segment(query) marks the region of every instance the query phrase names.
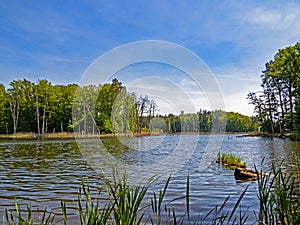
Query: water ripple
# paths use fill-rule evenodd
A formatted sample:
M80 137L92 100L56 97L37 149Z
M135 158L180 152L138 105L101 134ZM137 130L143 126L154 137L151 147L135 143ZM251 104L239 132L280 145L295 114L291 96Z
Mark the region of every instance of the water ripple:
M89 166L80 153L74 140L54 140L36 141L0 141L0 215L3 215L5 209L14 209L14 199L23 206L31 202L33 210L46 208L60 214L60 200L63 199L67 202L69 207L75 210L77 206L78 187L88 180L94 191L104 182L99 175ZM173 174L166 198L169 201L185 194L187 175L190 175L190 200L191 216L195 219L200 219L216 205L223 203L227 196L232 196L228 206L233 205L245 188L249 186L248 190L242 202L242 207L249 210L249 221L255 221L252 211L258 209L256 182L241 183L234 179L233 172L213 163L204 171L198 171L201 156L205 150L208 139L208 135L202 135L197 141L197 150L181 169ZM270 169L271 162L285 160L283 165L286 170L299 172L295 164L296 157L300 158L299 145L288 140L255 138L237 138L237 135L228 135L224 140L220 152L232 153L242 158L249 167L259 166L263 157L266 160L263 169ZM132 164L140 165L141 169L146 165L152 165L174 153L174 149L179 147L184 151L188 149L196 136L186 135L183 142L178 141L179 135L165 136L162 140L156 137L143 137L139 139L138 146L133 146L138 143L123 138L122 142L128 147L123 149L112 139L107 138L103 141L108 146L114 157ZM185 200L181 199L172 203L173 207L181 212L184 208ZM156 191L164 187L164 181L151 186L151 190ZM168 170L168 163L163 163L161 168L152 168L153 172L159 173L161 169ZM140 151L130 150L130 147L136 148L145 144L147 151ZM101 160L101 154L95 152L95 158ZM135 171L126 171L131 174L140 175ZM71 211L70 214L74 215L74 222L77 214ZM81 140L85 142L90 140ZM150 192L147 197L151 196Z

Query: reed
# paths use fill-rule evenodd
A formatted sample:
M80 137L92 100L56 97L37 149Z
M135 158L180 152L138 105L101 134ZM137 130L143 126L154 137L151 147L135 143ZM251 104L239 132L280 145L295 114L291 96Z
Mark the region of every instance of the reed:
M300 184L299 177L295 176L292 174L284 173L280 167L276 166L273 162L271 170L268 176L262 175L262 171L258 172L257 169L258 183L258 196L260 203L260 209L258 217L259 224L267 224L300 225Z
M224 203L219 207L217 206L213 209L200 221L196 221L190 218L190 204L189 181L189 177L187 178L185 195L167 201L165 198L171 177L168 178L164 188L157 193L153 191L153 195L149 203L145 202L145 196L150 186L156 179L152 177L146 185L133 187L127 184L126 174L124 174L120 180L116 175L113 182L106 181L105 185L101 187L96 195L92 195L88 183L80 185L78 199L78 205L79 223L83 225L118 224L116 225L127 224L131 224L135 225L144 224L223 224L233 222L232 224L244 224L246 217L242 215L240 219L234 218L234 214L240 203L246 191L242 194L233 209L226 209L230 197L225 199ZM13 225L20 224L24 225L43 224L49 225L54 223L56 215L50 212L45 209L41 212L41 216L34 213L30 206L26 208L25 213L21 215L20 207L16 202L16 212L6 210L6 215L3 219L3 224ZM178 212L172 207L172 203L185 198L186 206L183 214ZM61 206L62 216L61 222L68 225L68 208L65 202L61 200ZM206 223L208 219L213 223ZM105 194L105 198L99 196ZM236 221L244 221L239 223Z
M229 205L230 196L227 197L222 204L214 207L202 218L195 218L191 217L190 212L191 207L190 202L191 197L189 176L187 177L185 194L171 200L165 198L167 193L171 177L168 178L163 188L158 192L153 192L149 202L145 197L150 187L157 179L152 177L147 184L142 186L133 186L128 184L126 173L120 177L116 172L112 182L107 180L100 188L96 194L91 190L88 182L82 184L79 189L78 198L78 206L79 224L86 225L117 224L115 225L128 224L136 225L143 224L190 224L200 225L205 224L244 224L248 221L247 213L241 208L241 202L247 191L247 187L243 192L233 206ZM300 224L300 192L296 177L286 174L279 168L273 165L272 170L272 174L267 176L261 171L256 170L258 177L258 197L260 202L259 215L257 215L257 220L259 224ZM20 206L15 202L16 211L7 210L3 218L3 224L13 225L18 224L24 225L43 224L55 224L55 219L56 215L46 209L40 212L33 211L30 205L21 213ZM61 201L61 207L62 213L59 221L68 224L68 208L66 202ZM185 207L179 212L172 207L172 202L185 200Z
M5 212L5 216L2 217L3 224L14 225L31 225L38 224L49 225L53 224L53 223L55 216L53 213L47 211L47 207L43 210L39 211L39 210L34 214L33 209L32 211L31 205L27 205L26 208L25 212L22 213L20 206L15 199L15 213L11 210L6 210Z

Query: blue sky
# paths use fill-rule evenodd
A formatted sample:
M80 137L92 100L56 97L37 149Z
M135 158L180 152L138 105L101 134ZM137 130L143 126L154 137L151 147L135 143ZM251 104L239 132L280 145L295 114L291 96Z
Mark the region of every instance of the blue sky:
M97 58L106 52L120 45L135 41L146 40L160 40L172 42L191 50L201 58L209 67L215 75L223 95L226 110L252 115L252 107L247 104L246 96L249 91L255 91L259 89L260 75L265 63L273 57L277 50L286 46L295 44L300 38L300 3L296 1L218 1L214 0L206 1L71 1L38 1L24 0L8 1L0 1L0 82L8 87L10 80L26 78L34 82L44 77L54 84L78 83L86 70ZM160 70L158 65L147 71L147 66L134 66L119 73L120 79L125 84L131 84L133 92L135 87L155 87L156 83L149 85L149 80L145 79L137 85L137 81L141 74L160 74L169 72L164 68ZM177 73L173 81L178 84L182 84L188 80ZM190 94L191 102L197 102L199 98ZM131 80L125 80L129 70L133 76ZM191 94L193 88L189 86ZM201 103L195 107L201 107Z

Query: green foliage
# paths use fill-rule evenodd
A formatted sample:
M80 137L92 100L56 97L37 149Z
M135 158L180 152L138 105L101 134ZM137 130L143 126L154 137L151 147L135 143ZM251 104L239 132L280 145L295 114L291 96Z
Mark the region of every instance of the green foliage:
M1 117L5 122L2 123L0 118L0 133L23 132L35 132L42 135L53 131L67 131L68 126L71 124L72 110L74 95L77 85L72 85L64 86L60 85L54 86L47 80L39 80L37 84L35 84L25 79L23 80L15 80L10 83L10 87L6 91L0 88L0 97L2 100L0 106L0 114L3 113ZM4 91L4 97L1 95Z
M241 161L241 158L239 157L237 157L232 154L223 153L220 155L219 153L218 158L217 162L218 160L218 162L223 164L225 165L239 167L246 168L246 163Z
M185 195L168 201L165 199L168 189L171 177L168 178L164 187L158 194L153 191L153 196L150 200L150 204L145 202L145 196L150 186L156 181L153 177L146 185L133 187L127 184L126 174L121 178L115 173L114 182L106 181L104 186L100 187L98 194L90 194L93 192L88 184L82 184L79 190L78 199L78 209L79 221L81 225L132 224L132 225L145 224L221 224L244 224L247 220L247 216L241 213L237 216L235 213L239 206L247 190L247 187L237 201L233 208L228 208L229 198L228 196L221 205L214 208L204 217L198 221L193 220L190 216L190 203L189 178L187 178ZM24 210L25 215L21 213L20 207L16 202L16 214L12 211L6 211L3 223L10 225L20 224L24 225L43 224L56 224L56 214L49 212L45 209L36 215L32 210L31 205ZM184 214L178 214L172 206L173 202L185 200L186 205ZM67 204L61 200L62 220L65 225L68 224Z
M88 184L82 184L79 190L78 199L78 209L79 221L81 225L103 224L200 224L245 224L248 219L247 215L241 210L237 216L236 212L247 190L247 187L240 196L234 205L229 208L229 204L230 197L228 196L221 205L218 205L209 211L207 215L197 221L190 217L190 202L191 194L189 190L189 175L186 180L186 194L168 201L164 198L167 194L171 177L168 178L163 189L157 193L154 192L149 204L145 202L145 196L151 185L156 180L151 178L145 186L131 186L127 183L126 174L121 178L115 173L113 182L106 181L104 185L100 187L98 194L90 194L94 193ZM258 178L258 197L260 202L258 220L259 224L281 224L296 225L300 224L300 198L299 179L291 174L287 174L273 164L271 174L266 174L261 171L256 170ZM3 219L3 224L13 225L18 224L26 225L39 224L55 224L55 218L56 214L49 212L45 209L41 211L33 212L31 205L27 206L25 210L21 210L16 200L16 211L7 210ZM172 207L172 202L181 201L185 199L185 209L183 214L178 212ZM64 224L68 224L67 204L61 200L62 220Z
M8 128L9 116L8 107L9 101L8 103L8 98L4 85L0 84L0 133L8 133Z
M37 224L46 225L52 225L55 217L54 213L48 212L46 208L45 209L40 211L38 209L37 215L34 215L33 211L32 210L31 205L27 206L26 207L25 214L28 214L24 216L23 215L21 211L20 206L15 200L15 207L16 215L11 209L10 211L6 210L5 217L3 215L3 225L5 221L7 225L32 225Z
M118 94L121 90L122 88L121 83L116 80L115 79L113 84L104 84L104 85L100 87L99 96L97 100L96 107L97 113L98 111L97 122L102 129L100 130L104 133L112 133L113 131L112 123L111 118L111 114L113 106L114 101Z
M195 114L184 114L177 116L170 114L165 118L166 124L168 124L168 132L172 133L177 132L224 132L222 131L231 132L247 132L256 130L256 124L254 118L242 115L242 114L230 112L226 112L219 110L213 111L201 110Z
M266 68L261 76L262 81L261 86L263 91L251 92L248 95L249 103L255 106L254 110L257 114L258 121L262 131L267 132L272 134L277 133L283 134L287 131L295 131L299 130L300 118L300 63L299 59L300 57L300 43L296 43L294 46L290 46L279 50L274 57L274 59L269 61L265 65Z
M137 96L133 93L128 93L125 86L116 79L109 83L98 86L94 85L89 85L82 87L74 84L66 85L53 85L48 81L44 79L35 83L25 80L15 80L10 83L10 86L6 91L3 85L0 85L0 133L35 132L39 136L44 136L48 133L73 131L82 135L89 134L104 134L115 133L123 135L131 135L141 133L156 133L197 132L218 132L222 131L235 132L244 132L256 130L255 122L253 118L230 112L224 112L220 110L213 111L201 110L197 113L191 114L182 114L178 116L173 114L167 116L157 115L158 106L153 99L149 99L148 96Z
M277 224L296 225L300 224L300 199L299 176L298 178L292 174L287 174L282 171L281 167L276 167L275 164L272 164L272 169L269 175L265 175L261 172L257 171L258 181L258 195L260 203L259 222L262 224Z
M256 130L256 125L254 119L254 118L239 114L240 113L228 112L226 114L226 131L229 132L243 132L252 131Z
M100 132L97 125L98 125L96 121L97 117L97 112L95 108L96 103L99 92L99 86L93 85L89 85L82 87L78 87L74 96L74 103L72 107L73 111L72 117L73 121L70 125L74 132L82 133L83 134L87 134L92 131L100 133Z
M49 122L48 126L50 131L51 131L55 130L56 132L73 131L69 126L72 121L71 119L72 117L72 109L74 102L74 98L75 92L79 85L73 84L66 85L68 86L60 85L54 86L54 92L55 92L57 96L54 107L55 107L54 111L55 115L55 119L56 120L52 119ZM51 117L53 119L54 115Z

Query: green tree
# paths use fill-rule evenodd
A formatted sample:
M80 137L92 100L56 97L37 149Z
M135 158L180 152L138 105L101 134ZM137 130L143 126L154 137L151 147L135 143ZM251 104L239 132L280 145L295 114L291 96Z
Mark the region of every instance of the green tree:
M96 120L98 116L98 112L95 109L97 98L99 91L99 87L98 87L94 85L87 85L89 86L79 87L76 90L75 97L75 101L73 105L73 112L72 117L73 119L71 128L76 132L78 132L82 134L94 133L96 130L99 134L100 133L101 127L99 128Z
M136 104L137 123L138 125L138 133L141 133L142 131L143 123L145 115L145 114L149 112L150 101L147 95L145 96L140 95L137 99ZM146 121L144 122L145 128L148 123L148 121Z
M266 68L261 75L263 91L263 95L258 97L252 94L249 94L250 104L255 104L255 111L259 107L261 111L258 114L260 125L268 129L264 129L270 133L279 132L283 134L286 130L290 131L299 130L300 118L300 47L300 43L296 43L296 45L287 47L278 51L274 57L274 59L265 64ZM264 102L261 107L257 100Z
M56 95L56 94L52 85L49 81L48 81L44 79L43 80L39 80L35 87L35 92L36 116L38 134L44 135L47 133L48 127L48 123L49 117L50 119L53 114L55 109Z
M5 87L3 84L0 84L0 133L8 133L8 109L7 111L8 103L8 98Z
M209 112L206 110L204 110L200 109L198 113L199 125L199 131L202 132L206 132L210 131L210 112Z
M254 118L237 113L231 112L226 112L226 131L229 132L242 132L255 131L256 129L255 122Z
M137 120L135 110L135 96L132 94L128 94L125 86L119 93L114 101L113 107L112 110L112 119L113 131L119 133L124 133L126 136L129 131L130 135L131 135L137 131Z
M101 132L106 133L111 133L113 132L112 119L112 111L114 103L115 100L123 88L122 83L117 80L118 79L113 79L112 83L110 84L105 84L101 86L99 91L98 98L96 104L96 109L95 116L97 124L100 128Z
M178 118L176 115L170 113L170 114L167 115L169 116L165 116L165 120L167 125L167 132L170 133L175 133L180 131L181 130L181 126L179 129Z
M34 84L30 81L23 79L20 83L20 87L23 94L22 95L22 99L20 105L20 115L18 129L23 132L29 132L34 131L34 125L33 125L35 120L34 111L34 101L33 86Z
M20 111L20 106L22 102L24 94L22 87L22 81L20 80L15 80L10 83L10 87L8 90L9 102L9 106L11 114L11 116L13 124L13 133L16 134L18 127Z
M53 88L54 93L56 94L56 98L54 103L53 101L52 105L53 111L50 118L49 119L48 125L49 129L53 131L58 132L72 131L71 124L72 126L72 109L74 102L74 97L76 90L79 86L75 84L70 84L66 86L64 85L55 85Z

